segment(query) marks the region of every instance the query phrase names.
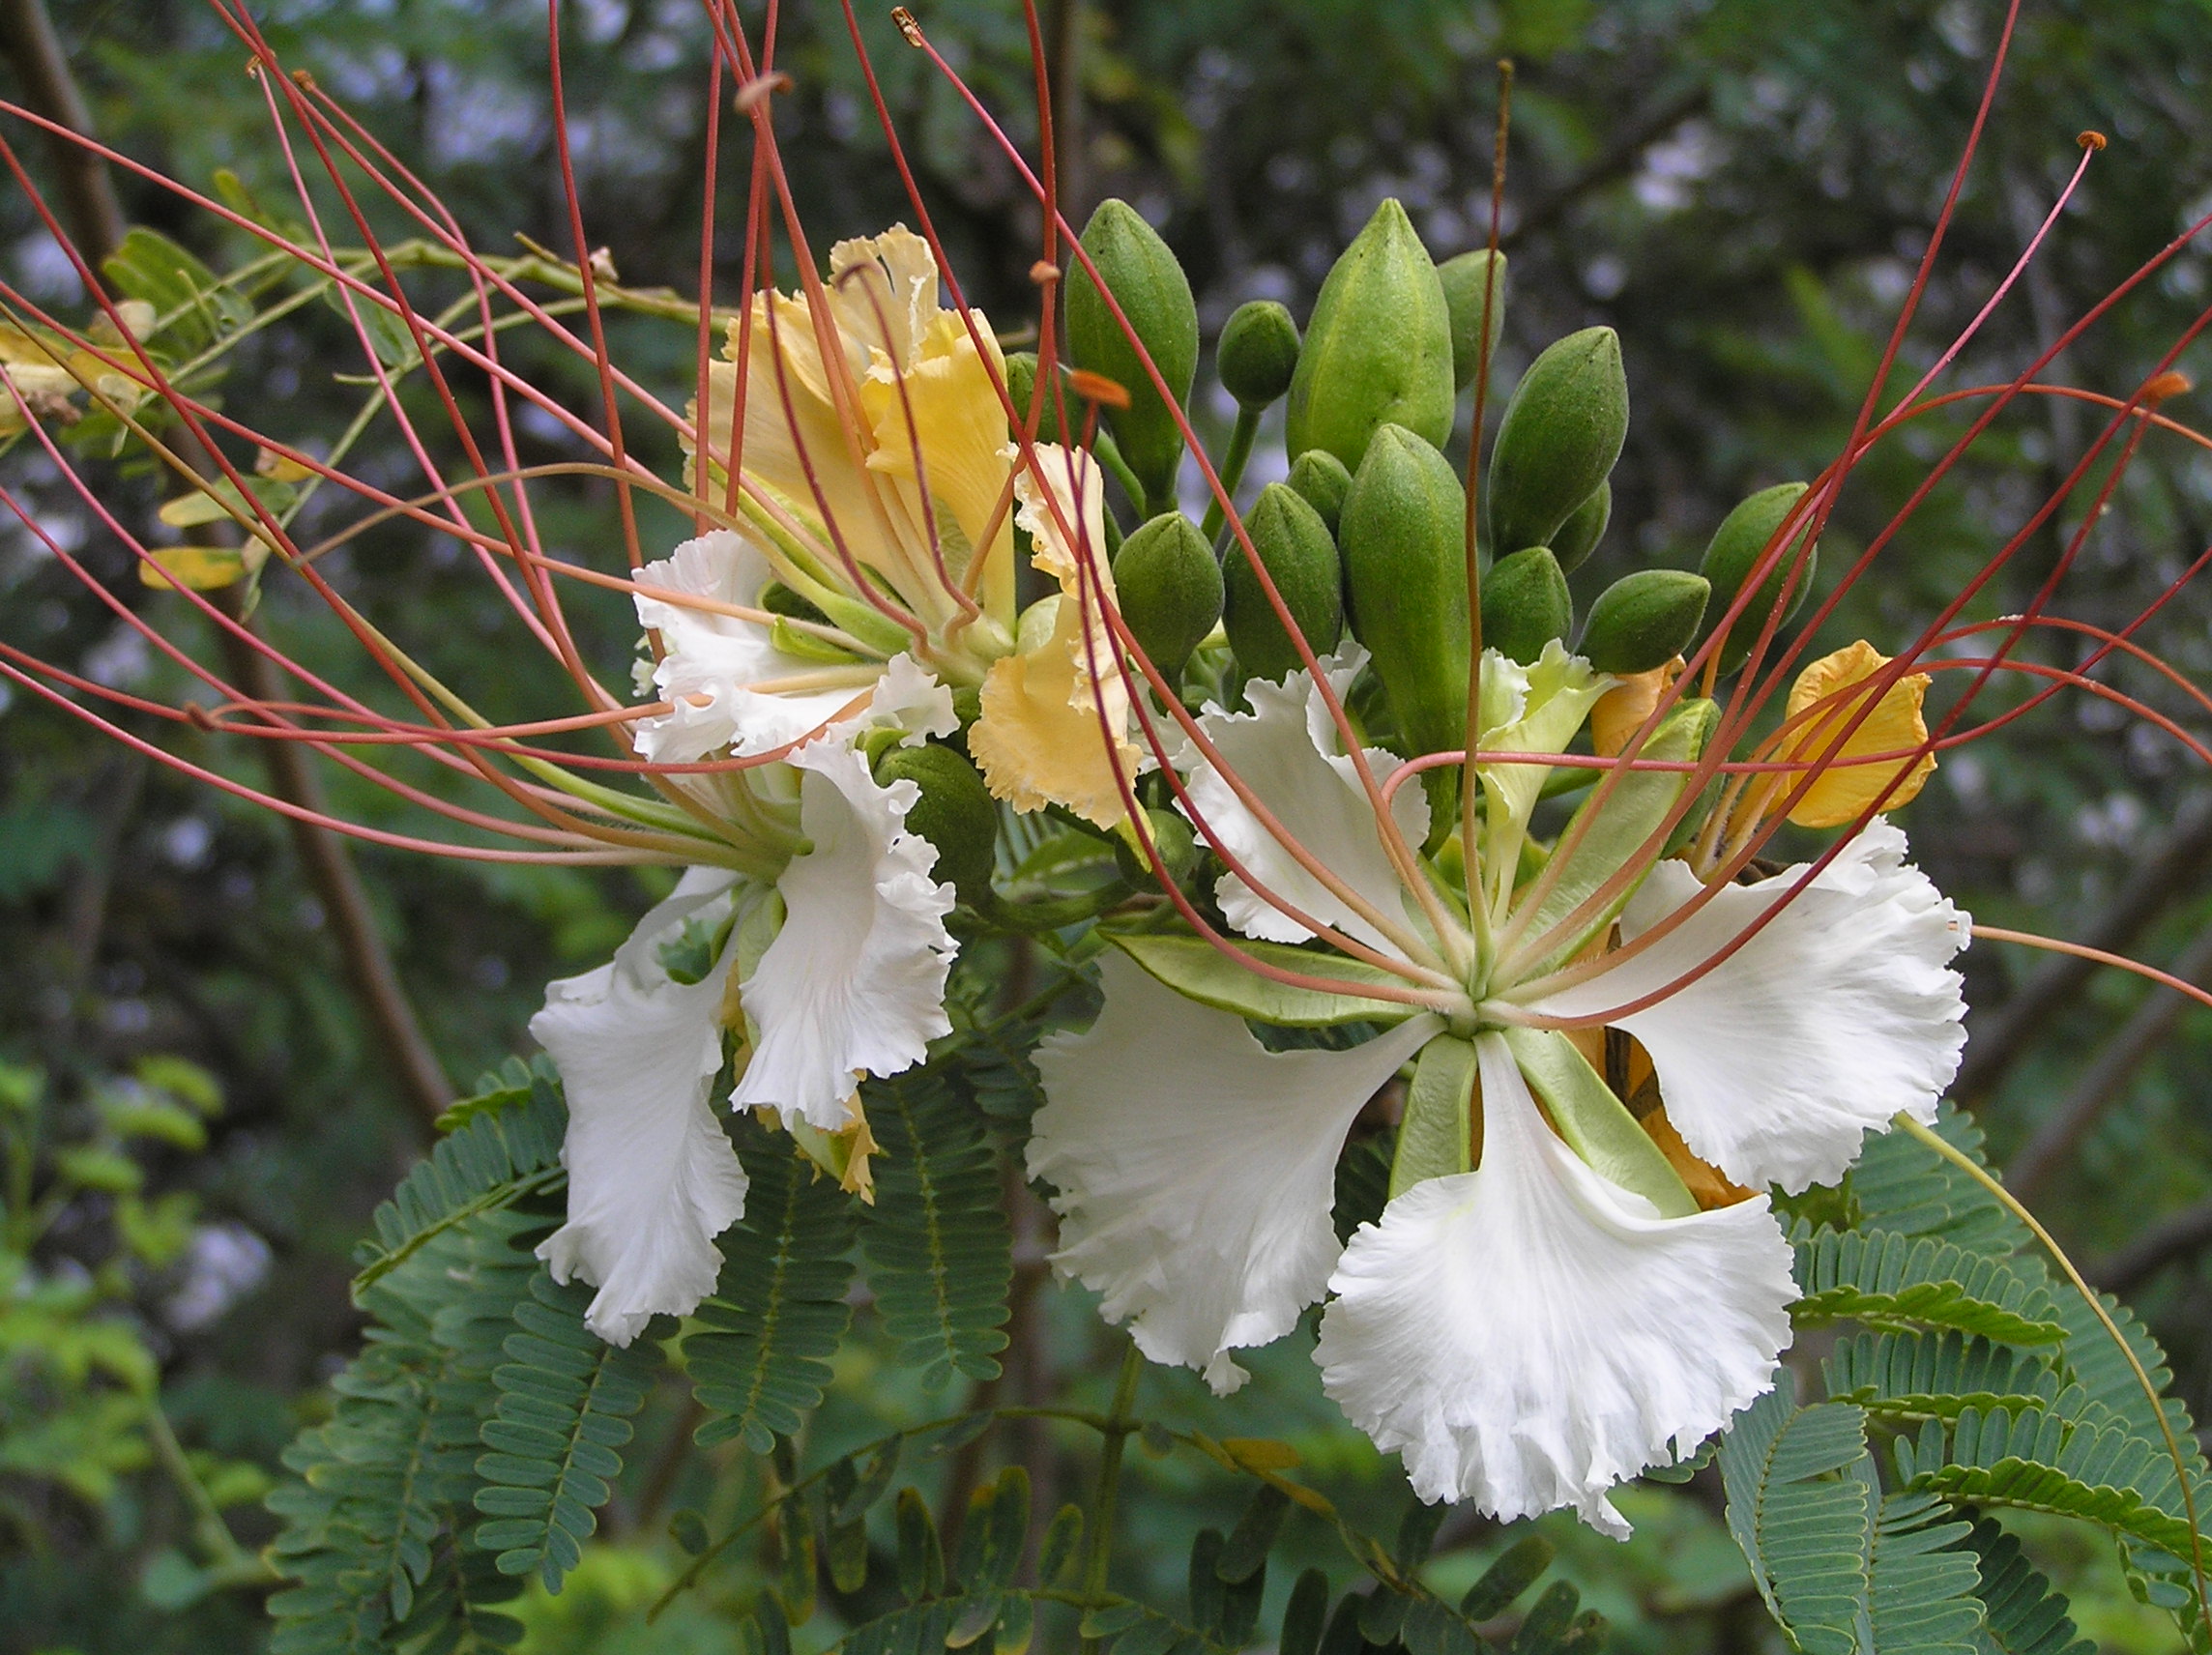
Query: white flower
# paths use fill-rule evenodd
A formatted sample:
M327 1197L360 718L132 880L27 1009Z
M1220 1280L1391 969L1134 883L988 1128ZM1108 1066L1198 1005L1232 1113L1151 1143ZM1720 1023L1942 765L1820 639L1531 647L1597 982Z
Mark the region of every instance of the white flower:
M1958 1066L1965 1042L1963 979L1948 964L1967 940L1970 921L1906 860L1906 837L1894 825L1878 818L1845 846L1809 884L1802 864L1753 885L1725 886L1674 931L1574 986L1521 1002L1534 1020L1593 1014L1632 1003L1702 966L1780 903L1780 912L1718 965L1647 1007L1608 1020L1642 1041L1651 1058L1670 1118L1691 1149L1745 1186L1777 1183L1791 1193L1840 1177L1858 1154L1864 1133L1882 1130L1900 1113L1927 1123ZM1659 862L1622 915L1624 944L1650 929L1703 889L1685 863Z
M658 632L664 654L652 673L652 683L671 707L667 713L634 722L634 738L641 757L661 763L689 763L727 747L742 757L771 751L815 733L869 690L884 668L880 662L827 663L780 649L770 624L742 616L692 606L667 597L640 595L634 600L639 622ZM645 565L636 578L644 586L755 610L773 572L768 560L744 536L717 529L679 545L668 559Z
M953 887L929 878L937 852L903 825L919 790L911 779L879 786L861 754L838 741L818 740L799 750L791 762L800 772L801 829L813 848L792 861L775 885L786 910L783 925L739 991L759 1037L732 1100L740 1107L768 1106L830 1132L852 1124L850 1102L861 1074L894 1074L923 1060L929 1039L951 1031L942 1002L956 944L943 921L956 902Z
M1054 1183L1062 1221L1055 1268L1101 1292L1109 1321L1128 1321L1140 1349L1152 1360L1201 1369L1217 1394L1235 1390L1246 1377L1228 1352L1277 1339L1319 1295L1339 1251L1330 1218L1334 1166L1353 1119L1369 1098L1438 1028L1436 1018L1420 1017L1349 1051L1266 1052L1236 1016L1200 1005L1159 985L1124 957L1110 952L1102 962L1106 1006L1089 1033L1049 1037L1035 1059L1050 1099L1036 1114L1028 1151L1029 1174Z
M1504 1522L1571 1504L1594 1528L1623 1539L1629 1527L1605 1496L1615 1483L1682 1455L1768 1387L1775 1358L1791 1337L1787 1306L1796 1295L1789 1249L1763 1197L1671 1220L1588 1169L1545 1124L1502 1037L1478 1038L1483 1123L1481 1167L1413 1186L1354 1235L1333 1277L1317 1350L1324 1389L1384 1451L1402 1451L1414 1493L1427 1501L1469 1499Z
M1297 843L1375 909L1395 919L1404 917L1399 874L1383 846L1365 792L1340 742L1313 677L1295 672L1282 683L1255 681L1245 687L1255 711L1240 715L1210 706L1199 722L1216 750ZM1291 856L1196 746L1186 741L1179 764L1188 770L1192 804L1225 849L1284 902L1382 951L1396 952L1393 943ZM1236 874L1225 874L1217 884L1217 898L1231 923L1246 936L1286 943L1306 942L1314 933L1263 897ZM1420 789L1407 786L1391 801L1400 833L1416 846L1427 833L1430 813ZM1367 658L1356 642L1322 663L1329 684L1342 696ZM1396 767L1396 756L1376 747L1363 754L1378 780Z
M872 730L895 729L906 741L956 728L947 692L902 656L886 666L867 712L801 747L787 766L740 778L740 785L796 778L798 826L808 847L790 858L771 886L711 868L687 871L674 895L649 913L607 967L553 984L531 1031L556 1060L568 1097L569 1220L539 1249L560 1281L576 1275L600 1287L586 1320L603 1339L626 1344L654 1314L688 1314L713 1286L721 1263L713 1238L743 1212L744 1176L707 1097L723 1060L723 1031L742 1015L752 1035L750 1058L730 1101L738 1107L766 1106L830 1132L852 1123L850 1101L862 1075L897 1073L923 1059L929 1039L950 1031L942 1003L955 944L943 922L954 904L953 888L929 879L936 852L903 824L919 791L911 779L879 786L855 742ZM675 982L658 951L690 919L723 934L710 973L695 985ZM756 960L741 960L744 939L773 929Z
M537 1249L558 1282L577 1276L600 1288L587 1311L587 1325L611 1344L627 1345L655 1314L686 1314L713 1288L722 1262L713 1239L742 1215L747 1180L707 1096L723 1060L715 1013L726 990L727 958L696 985L676 983L657 958L657 948L693 916L717 917L728 910L733 878L715 869L687 872L674 896L651 910L611 962L591 973L549 984L546 1006L531 1020L531 1032L552 1056L563 1077L569 1118L562 1160L568 1171L568 1220Z

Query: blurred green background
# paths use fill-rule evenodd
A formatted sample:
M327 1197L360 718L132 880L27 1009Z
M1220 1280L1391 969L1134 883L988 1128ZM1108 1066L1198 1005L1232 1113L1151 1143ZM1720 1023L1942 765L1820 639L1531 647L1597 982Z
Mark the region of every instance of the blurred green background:
M1244 298L1279 297L1301 318L1327 265L1382 196L1401 197L1440 259L1485 237L1499 57L1518 65L1503 231L1513 267L1502 376L1565 331L1604 321L1624 337L1635 417L1588 591L1639 563L1691 566L1727 508L1756 487L1815 473L1846 438L1973 118L2003 13L1994 2L1064 0L1048 8L1076 216L1105 193L1130 199L1183 257L1210 331ZM343 970L327 903L277 820L121 750L18 691L0 705L0 1651L231 1651L263 1640L253 1591L198 1589L219 1522L248 1551L272 1532L257 1497L358 1334L345 1288L353 1240L427 1138L426 1117ZM2145 1312L2197 1418L2212 1410L2212 1017L2117 973L2059 974L1987 944L1966 958L1975 1034L1960 1093L2065 1243ZM2212 203L2212 4L2197 0L2028 4L1958 218L1905 359L1914 375L1981 307L2076 163L2084 128L2111 138L2042 254L1950 372L1953 385L2000 382ZM2212 981L2212 793L2174 739L2089 697L2066 696L1950 758L1903 821L1936 882L1983 919L2092 940ZM251 8L273 39L433 185L482 247L569 244L548 113L545 10L538 0L272 0ZM600 961L659 886L640 876L441 863L365 848L355 858L415 1012L456 1086L518 1050L545 981ZM695 0L590 0L562 9L585 222L630 286L696 284L708 29ZM103 137L200 189L222 167L278 205L285 180L243 49L200 0L52 0L51 16ZM2095 411L2047 397L2008 411L1852 593L1819 643L1900 645L2033 513L2099 427ZM655 1403L598 1553L559 1599L527 1602L534 1651L728 1648L710 1591L647 1631L639 1611L670 1575L669 1509L735 1510L742 1459L680 1469L686 1424L676 1389ZM1703 1482L1626 1495L1639 1535L1619 1548L1553 1521L1562 1564L1633 1650L1745 1650L1776 1644ZM894 115L971 296L1004 329L1026 313L1037 215L1004 160L872 3L861 19ZM501 714L569 710L473 566L425 533L389 530L335 566L345 590ZM908 216L835 7L786 3L777 130L817 245ZM2212 466L2201 449L2153 437L2066 580L2060 613L2124 624L2212 541ZM1393 1522L1403 1485L1325 1404L1295 1338L1227 1406L1181 1374L1150 1379L1158 1406L1216 1433L1287 1436L1351 1505ZM0 531L0 640L120 688L174 689L175 678L13 521ZM2209 299L2212 238L2203 238L2058 359L2049 377L2125 397ZM334 431L352 409L344 331L329 316L242 353L223 391L234 410L276 432ZM1022 14L1001 0L941 0L917 15L1019 139L1033 136ZM1128 1580L1174 1590L1192 1531L1237 1507L1174 1463L1139 1462L1122 1559ZM1101 1394L1114 1349L1083 1298L1042 1284L1025 1312L1037 1352L1004 1382L1033 1398ZM49 466L18 447L5 483L121 600L181 624ZM1876 454L1846 493L1822 558L1831 582L1965 423L1939 415ZM2030 1525L2023 1532L2109 1648L2166 1647L2094 1543ZM876 1367L864 1339L848 1349L820 1439L854 1441L945 1408ZM0 270L32 299L78 314L75 279L18 191L0 196ZM296 588L271 586L271 629L342 682L364 677L344 639ZM582 487L543 497L548 542L604 565L617 555L611 501ZM1968 610L1992 618L2025 603L2081 520L2063 507ZM2188 589L2143 637L2193 682L2212 680L2212 602ZM1040 1429L977 1449L1029 1461L1044 1505L1079 1483L1090 1446ZM121 178L123 211L219 261L238 250L163 190ZM621 334L640 376L681 395L690 336L667 327ZM1433 1567L1468 1581L1511 1536L1454 1516ZM738 289L743 168L733 149L721 173L718 295ZM635 632L615 604L578 601L586 647L618 678ZM2105 672L2201 737L2212 718L2147 668ZM192 735L190 758L258 782L263 756ZM382 428L358 454L364 476L405 478L405 457ZM51 152L18 122L4 134L44 181ZM538 365L589 410L589 378L546 354ZM333 785L348 809L405 827L391 801ZM149 513L150 479L107 478L114 499ZM555 431L524 430L529 457L571 454ZM2044 637L2027 658L2071 663L2086 647ZM2201 345L2180 366L2212 380Z

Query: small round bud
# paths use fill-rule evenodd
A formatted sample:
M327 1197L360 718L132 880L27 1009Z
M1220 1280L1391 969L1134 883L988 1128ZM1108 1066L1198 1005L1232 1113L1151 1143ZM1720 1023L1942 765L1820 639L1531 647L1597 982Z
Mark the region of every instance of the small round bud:
M1292 488L1280 482L1266 485L1245 521L1253 547L1315 656L1333 652L1342 630L1341 566L1336 546L1319 512ZM1242 546L1232 540L1224 560L1224 627L1237 660L1251 678L1280 681L1302 665L1295 643L1284 628Z
M1710 595L1710 584L1701 575L1674 569L1645 569L1627 575L1601 593L1591 607L1579 651L1596 670L1622 678L1652 671L1678 655L1695 634Z
M1186 400L1196 370L1199 343L1196 307L1186 276L1163 240L1126 202L1109 197L1096 208L1081 238L1083 247L1179 405ZM1146 491L1150 507L1171 503L1183 442L1173 412L1160 395L1136 348L1105 302L1089 271L1078 262L1067 271L1064 282L1066 330L1071 365L1115 383L1129 394L1127 407L1107 407L1107 418L1121 452Z
M1193 828L1179 814L1157 808L1148 808L1145 813L1147 834L1158 862L1157 871L1148 866L1135 848L1118 836L1115 849L1117 867L1125 883L1142 889L1156 887L1164 880L1179 886L1184 884L1195 870L1199 859L1199 847Z
M1628 423L1628 393L1617 334L1609 327L1586 329L1555 342L1537 357L1518 384L1495 440L1490 472L1490 507L1495 546L1502 553L1551 543L1563 523L1605 481L1622 448Z
M1507 289L1506 255L1484 248L1463 253L1437 266L1450 318L1453 347L1453 368L1456 390L1464 391L1475 382L1483 354L1495 351L1501 335Z
M905 828L929 842L938 851L933 877L954 885L962 900L975 906L988 899L998 823L997 809L979 773L966 758L946 745L930 742L912 746L892 746L875 759L872 771L878 783L887 787L899 780L914 780L920 792L905 817Z
M1526 548L1499 561L1482 579L1481 597L1483 643L1515 662L1528 665L1540 657L1547 642L1564 637L1573 624L1572 600L1561 566L1548 547Z
M1243 407L1256 410L1270 405L1286 393L1295 372L1300 345L1298 330L1288 309L1275 301L1252 301L1238 306L1224 326L1217 344L1216 361L1220 383Z
M1352 485L1352 473L1339 458L1324 450L1311 450L1297 455L1288 474L1287 484L1314 508L1332 536L1337 533L1344 500Z
M1301 348L1287 408L1287 447L1293 454L1319 448L1334 453L1351 471L1357 469L1373 436L1385 423L1399 424L1435 446L1448 440L1456 406L1450 315L1435 266L1399 201L1386 198L1324 279Z
M1182 513L1171 511L1152 518L1130 535L1112 561L1118 606L1141 649L1171 683L1178 679L1192 652L1221 619L1224 597L1223 575L1203 534Z
M1353 629L1370 653L1409 756L1462 746L1470 655L1469 595L1465 565L1465 493L1454 467L1422 436L1392 423L1377 431L1344 502L1339 537Z
M1757 567L1769 543L1809 488L1801 481L1762 489L1736 505L1715 532L1700 566L1713 590L1712 617L1715 626ZM1784 549L1732 626L1719 652L1718 673L1725 675L1740 669L1777 604L1802 544L1802 532L1790 546ZM1817 551L1807 556L1785 611L1775 622L1777 633L1798 610L1810 594Z
M1553 537L1552 548L1563 571L1571 572L1585 561L1600 540L1609 523L1612 509L1612 493L1609 481L1600 483L1596 491L1571 513Z

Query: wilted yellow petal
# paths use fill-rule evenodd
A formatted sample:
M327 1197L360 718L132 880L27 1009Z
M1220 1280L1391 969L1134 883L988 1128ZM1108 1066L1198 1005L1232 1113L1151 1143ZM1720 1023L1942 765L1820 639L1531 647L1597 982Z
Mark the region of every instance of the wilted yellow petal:
M1057 802L1103 828L1114 828L1125 816L1121 781L1133 775L1140 752L1127 738L1129 693L1098 598L1112 599L1111 574L1104 563L1100 475L1090 457L1040 444L1038 461L1068 524L1081 524L1097 562L1097 588L1086 598L1082 566L1028 476L1022 478L1022 524L1035 538L1034 566L1058 577L1062 589L1048 638L993 664L982 686L980 714L969 733L969 748L993 795L1027 812ZM1083 499L1080 512L1069 485L1071 469Z
M1602 756L1616 756L1648 718L1660 699L1684 668L1683 658L1677 654L1673 661L1647 672L1623 677L1593 706L1588 719L1595 752Z
M245 557L238 548L189 545L152 551L149 561L139 564L140 582L157 590L188 589L197 591L218 590L236 583L247 573Z
M1924 673L1903 677L1885 691L1790 812L1789 821L1803 828L1827 828L1852 822L1886 792L1880 809L1890 811L1914 798L1936 765L1933 753L1885 763L1853 764L1854 758L1914 749L1928 740L1921 709L1930 678ZM1786 714L1792 719L1826 701L1820 711L1790 730L1777 755L1784 759L1819 765L1843 729L1861 713L1873 689L1848 694L1891 662L1863 639L1807 665L1791 689ZM1784 777L1784 798L1799 784L1800 777Z
M257 451L253 468L256 475L274 481L287 483L304 481L315 475L312 469L266 447L262 447Z

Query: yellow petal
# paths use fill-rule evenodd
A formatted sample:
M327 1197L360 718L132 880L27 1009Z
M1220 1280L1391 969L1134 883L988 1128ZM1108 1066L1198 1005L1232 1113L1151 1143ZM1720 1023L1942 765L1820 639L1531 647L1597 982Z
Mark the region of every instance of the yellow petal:
M1682 657L1677 655L1671 662L1647 672L1624 677L1593 706L1589 717L1594 752L1605 757L1618 756L1637 730L1641 728L1684 667Z
M138 566L141 584L157 590L215 591L233 584L259 568L266 561L270 550L265 540L249 537L243 547L186 545L153 551Z
M1134 775L1140 750L1128 738L1129 693L1098 600L1112 598L1111 575L1104 563L1100 474L1090 456L1040 444L1037 459L1067 524L1078 525L1097 562L1097 587L1086 597L1081 564L1027 473L1019 479L1022 524L1035 538L1034 566L1060 579L1062 588L1051 633L1039 644L994 663L982 686L980 715L970 731L969 747L993 795L1027 812L1057 802L1103 828L1116 827L1124 817L1121 781Z
M842 241L831 247L830 292L841 332L851 339L863 342L866 350L883 349L896 367L904 368L914 361L919 342L941 315L938 301L938 269L925 240L896 223L879 237Z
M1936 765L1932 752L1913 759L1869 764L1852 764L1854 758L1912 749L1928 740L1921 709L1930 678L1925 673L1903 676L1884 692L1790 811L1789 821L1803 828L1827 828L1852 822L1887 791L1879 809L1893 810L1914 798ZM1862 640L1807 665L1793 685L1786 711L1790 719L1827 702L1785 738L1779 757L1818 765L1842 730L1864 710L1872 689L1849 693L1891 662ZM1799 777L1783 777L1780 796L1787 797L1799 783Z

